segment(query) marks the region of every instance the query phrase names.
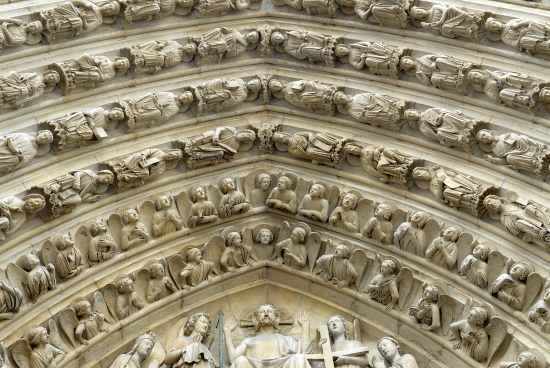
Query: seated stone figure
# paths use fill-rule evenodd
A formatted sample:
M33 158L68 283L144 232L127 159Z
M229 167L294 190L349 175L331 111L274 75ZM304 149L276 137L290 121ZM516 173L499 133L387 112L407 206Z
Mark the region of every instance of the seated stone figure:
M523 135L510 132L505 134L498 135L488 129L482 129L477 134L477 138L480 143L480 147L487 152L493 153L494 156L486 155L483 157L491 163L509 166L515 170L531 172L535 174L537 178L544 180L549 173L550 155L550 147L541 142Z
M509 272L501 275L490 285L489 290L492 294L497 294L498 299L499 299L513 308L521 311L524 306L524 300L526 292L526 282L528 275L534 272L534 267L525 261L515 263L510 269Z
M259 42L259 37L258 32L254 30L244 35L238 31L224 27L219 28L215 28L201 35L189 38L189 42L196 46L196 60L197 66L208 64L216 64L221 62L223 58L228 58L235 57L250 49Z
M223 195L220 201L219 212L220 217L225 218L229 217L232 215L240 214L248 212L250 210L251 206L249 201L244 194L236 189L235 180L229 177L226 177L221 180L221 187Z
M283 33L276 31L271 34L270 40L278 52L288 54L295 58L302 60L308 59L311 63L324 62L325 65L334 67L334 58L335 60L334 50L337 44L343 43L343 38L328 36L314 32L292 30Z
M45 207L45 202L44 197L38 194L30 194L22 199L14 196L11 196L0 198L0 240L4 240L5 238L13 233L23 225L27 219L31 219L37 213Z
M50 143L54 140L52 135L48 130L43 130L38 133L16 133L0 135L0 174L7 174L24 166L36 156L42 156L49 152L50 148Z
M13 18L0 18L0 50L18 46L23 44L30 45L38 44L41 40L41 34L43 27L41 21L34 21L26 23L19 19Z
M82 111L71 113L62 117L40 122L41 126L49 130L53 135L53 142L61 152L67 149L78 148L82 146L87 142L95 140L101 140L108 137L106 130L114 128L109 126L114 122L120 121L124 119L124 112L119 108L115 108L108 110L99 107Z
M169 234L181 229L183 226L183 222L180 216L176 210L171 208L172 198L171 196L161 196L155 200L155 206L156 212L153 217L152 232L153 236L157 237Z
M194 228L197 226L206 224L217 221L219 216L215 206L212 202L208 201L206 195L206 190L201 186L195 186L191 191L191 199L193 203L190 210L191 214L188 223L189 228Z
M476 119L469 118L459 111L452 112L444 108L431 108L421 113L416 110L411 109L404 111L404 117L409 121L409 125L414 129L418 128L422 134L428 138L439 142L440 144L450 148L460 147L466 152L470 153L476 143L476 133L487 123ZM415 124L410 123L415 122Z
M305 195L300 204L298 208L298 212L299 214L321 222L326 222L328 217L329 205L328 200L324 198L325 188L322 184L314 184L311 188L309 194Z
M330 225L342 227L348 231L355 233L359 232L359 226L358 215L356 210L358 202L357 196L352 193L345 193L341 200L341 206L336 207L333 211L328 221Z
M281 176L278 180L277 187L274 188L269 195L265 203L266 207L272 207L276 209L284 210L291 213L296 214L298 205L295 192L292 188L292 183L291 179L285 176Z
M348 286L355 282L357 275L355 268L349 259L350 253L349 247L343 243L336 246L333 254L324 255L318 258L315 264L320 268L318 273L325 282L329 282L337 285L340 289Z
M364 235L370 238L372 238L380 242L385 245L390 245L393 241L393 224L389 220L391 219L394 209L391 205L384 203L377 205L374 213L374 217L370 218L367 222L363 230Z
M182 157L182 153L180 149L164 150L156 148L151 148L127 156L120 159L106 162L103 165L107 166L115 175L115 190L120 191L138 187L152 181L162 174L166 170L175 168Z
M59 84L63 95L70 93L74 89L78 87L82 87L90 89L110 81L116 76L121 76L125 74L130 65L128 59L123 57L116 58L114 62L105 56L95 55L90 55L86 53L70 61L54 63L50 65L50 69L54 70L59 74L60 78Z
M540 328L542 332L546 333L550 333L550 311L549 313L550 305L550 287L547 287L544 292L542 299L536 302L533 306L528 313L529 320L537 324Z
M277 333L280 317L278 310L271 305L261 305L255 310L252 317L253 323L257 332L255 336L246 338L236 348L233 344L231 333L237 327L237 323L233 318L229 318L224 328L225 345L227 350L229 361L232 367L250 368L255 367L259 364L260 366L267 365L274 368L290 367L297 368L311 368L304 354L310 352L311 348L311 344L309 328L309 320L306 312L301 312L298 318L298 323L302 328L302 335L300 340Z
M49 70L41 75L34 73L20 73L13 71L4 76L0 76L0 112L5 109L17 109L22 107L27 103L39 98L45 93L52 92L60 80L59 74L53 70Z
M438 266L448 270L452 270L456 264L458 252L457 242L462 231L462 229L458 226L450 226L445 229L440 237L434 239L426 251L426 259Z

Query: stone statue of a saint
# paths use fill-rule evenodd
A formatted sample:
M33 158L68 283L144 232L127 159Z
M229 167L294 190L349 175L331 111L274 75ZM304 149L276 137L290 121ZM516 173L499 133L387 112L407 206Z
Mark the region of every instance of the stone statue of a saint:
M156 336L153 332L149 332L142 335L137 338L134 345L131 350L127 353L119 355L109 367L110 368L160 368L160 363L156 358L146 367L142 367L141 365L150 355L157 340Z
M48 130L43 130L38 133L16 133L0 135L0 174L9 173L24 166L35 157L44 155L50 151L50 144L53 140L53 135Z
M320 350L324 351L322 347L325 343L329 342L332 353L332 359L334 359L334 366L338 367L355 368L364 367L368 366L368 349L364 348L362 343L357 340L352 340L350 334L350 329L345 319L339 315L334 315L328 319L327 324L329 338L322 336L319 342ZM349 351L355 351L361 348L365 349L361 352L356 352L351 355L345 354ZM342 355L337 354L339 351Z
M121 235L120 248L124 251L129 250L148 243L150 239L150 236L148 231L143 223L139 222L139 215L137 211L132 209L127 209L122 214L122 220L123 226L121 230Z
M199 115L209 112L213 112L218 113L236 106L246 101L250 101L257 98L262 87L260 79L254 78L247 82L239 78L218 78L206 82L199 85L190 87L197 101L197 110Z
M550 54L550 24L534 20L526 19L512 19L505 21L489 17L485 23L485 27L488 32L488 38L492 41L501 41L508 46L519 51L525 51L530 55L542 54L546 55Z
M418 368L418 365L413 355L407 354L402 354L399 343L393 337L384 337L378 341L377 346L379 352L385 361L374 355L371 361L373 368L383 368L387 367L386 362L389 364L391 368L395 367L402 368Z
M18 46L23 44L30 45L38 44L42 38L40 33L43 29L42 23L39 21L34 21L26 23L19 19L13 18L0 18L0 50Z
M302 311L297 320L302 329L302 336L300 342L291 336L287 336L277 333L280 317L279 311L273 305L261 305L254 312L252 319L256 332L255 336L247 338L236 347L234 346L231 334L237 326L237 322L233 318L229 318L224 328L225 343L229 360L232 368L249 368L267 365L273 368L291 367L296 368L311 368L304 354L311 350L311 346L308 315Z
M344 44L338 44L335 49L335 54L341 62L348 63L358 69L362 69L366 66L370 68L371 73L375 75L386 75L392 78L398 78L401 67L400 63L403 57L410 52L408 48L389 46L381 42L371 42L365 41L346 45Z
M476 142L476 135L481 128L487 124L485 122L465 116L461 111L450 111L444 108L431 108L421 112L411 109L404 111L404 118L409 121L409 125L414 129L418 128L422 134L428 138L439 142L440 144L450 148L459 147L470 154Z
M528 313L529 320L537 324L540 328L542 332L546 333L550 333L550 287L547 287L544 292L542 299L536 302L533 306Z
M152 232L153 236L158 237L172 233L183 228L183 222L177 211L171 207L173 197L165 195L158 197L155 201L155 206L156 212L153 217L152 224Z
M13 71L4 76L0 76L0 112L5 109L17 109L23 106L27 103L41 97L44 93L48 93L53 91L60 80L59 74L53 70L49 70L41 75L34 73L20 73Z
M284 210L291 213L296 214L297 212L298 205L295 191L292 188L292 183L291 179L285 176L281 176L278 180L277 185L271 192L268 197L265 203L266 207L272 207L276 209Z
M315 32L310 32L294 30L283 33L277 31L273 32L270 39L276 50L281 53L286 53L297 59L303 60L308 59L311 63L323 62L328 66L334 67L334 61L335 57L334 50L337 44L342 43L342 38L323 35Z
M24 224L26 220L32 218L37 213L45 207L45 202L44 197L38 194L30 194L22 199L14 196L11 196L0 198L0 240L4 240L8 236L12 234Z
M23 296L22 292L18 289L9 285L2 281L0 281L0 320L6 320L13 319L17 314L23 301Z
M256 46L259 40L259 36L258 32L254 30L244 35L238 31L224 27L219 28L215 28L199 36L190 37L189 42L196 45L196 62L198 67L207 64L216 64L221 62L223 58L228 58L235 57Z
M212 323L208 313L200 312L189 316L179 335L169 348L164 363L170 367L175 368L216 368L217 364L214 358L206 346L201 342L211 334Z
M344 107L349 115L356 120L360 122L367 123L375 127L380 127L396 131L399 131L404 122L404 111L408 108L409 102L402 99L386 95L382 95L374 93L363 93L354 95L348 103Z
M355 282L357 275L355 268L349 259L350 257L350 248L345 244L341 242L334 250L333 254L324 255L317 259L316 264L319 268L319 274L324 281L336 284L340 289L348 286Z
M175 41L168 40L156 41L153 40L145 43L122 48L122 53L126 56L129 61L131 71L134 78L140 77L141 73L156 74L163 68L175 66L182 62L185 53L194 53L196 48L192 45L182 45Z

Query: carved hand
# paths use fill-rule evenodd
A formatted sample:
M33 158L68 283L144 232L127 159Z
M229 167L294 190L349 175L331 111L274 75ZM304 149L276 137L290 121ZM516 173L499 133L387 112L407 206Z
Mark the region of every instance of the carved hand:
M381 359L376 356L374 356L371 361L372 363L373 368L386 368L385 362L381 360Z
M305 311L301 311L299 315L297 321L300 326L304 326L304 323L307 327L308 326L310 322L307 314Z
M237 322L234 318L230 317L231 318L228 318L226 323L223 328L224 332L226 333L230 333L235 330L237 326Z

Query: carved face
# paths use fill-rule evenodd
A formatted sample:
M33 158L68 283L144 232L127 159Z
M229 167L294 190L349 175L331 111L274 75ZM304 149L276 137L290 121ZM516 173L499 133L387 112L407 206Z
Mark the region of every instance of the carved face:
M45 83L50 83L54 84L58 82L59 82L59 77L57 73L49 73L45 75L44 74L44 79Z
M469 317L468 315L467 321L468 323L473 325L477 325L478 319L478 315L476 311L472 309L470 312Z
M529 368L530 362L529 355L524 352L525 353L521 353L518 357L518 368Z
M392 274L393 273L393 269L392 268L388 262L384 261L381 266L381 270L380 271L383 276L387 276Z
M378 344L378 349L381 354L383 358L390 362L392 361L395 356L398 352L397 347L393 342L387 339L382 339Z
M43 30L43 26L40 21L35 21L27 24L27 30L32 34L36 34L42 31Z
M413 174L412 175L415 180L422 181L429 181L431 180L431 176L430 172L426 169L421 168L417 168L413 170Z
M472 253L476 259L481 259L485 258L488 249L483 244L479 244L473 249Z
M477 71L473 70L468 73L468 78L472 83L477 84L482 84L484 81L483 74Z
M264 190L268 190L271 184L271 179L269 178L262 178L260 181L260 189Z
M231 242L231 245L235 247L239 247L242 243L242 239L240 234L237 233L233 238Z
M195 193L195 197L198 201L200 199L204 199L206 198L205 193L205 191L203 187L197 187L194 192Z
M163 196L157 199L157 203L158 203L160 208L162 209L169 208L170 206L171 201L170 200L167 196Z
M499 32L502 28L502 24L498 21L495 19L491 19L493 20L488 20L485 24L486 29L491 32Z
M154 345L153 341L152 341L148 339L143 339L138 346L136 351L139 356L143 358L147 358L150 354Z
M312 198L318 198L322 197L324 190L324 188L320 185L317 184L313 185L310 191L310 194Z
M424 220L424 214L421 212L417 212L413 214L411 218L411 223L414 227L418 227L420 223Z
M258 235L260 243L260 244L264 245L268 245L271 241L272 239L272 235L270 231L268 230L262 230Z
M63 250L72 247L74 244L74 242L71 236L69 235L64 235L59 245L59 250Z
M517 264L513 265L509 272L510 276L515 280L519 280L524 272L524 266L523 268L520 264Z
M44 145L49 144L52 142L51 135L48 131L40 131L35 140L38 145Z
M449 227L444 230L443 235L444 240L449 241L451 241L458 236L458 230L454 227Z
M267 305L263 305L257 309L256 314L258 320L260 324L260 325L267 326L273 325L276 319L275 310L274 312L273 308Z
M354 194L349 193L345 195L342 200L342 204L343 208L347 210L351 209L355 203L356 202L356 198Z
M546 303L549 304L550 302L550 288L547 288L545 291L543 298Z
M40 265L40 261L38 257L36 255L32 254L28 256L28 262L30 266L30 269L32 269L39 265Z
M97 180L99 184L105 184L103 185L110 184L113 182L113 176L108 174L101 174L97 176Z
M483 203L488 210L495 212L500 212L501 202L499 199L495 198L486 198Z
M97 221L96 224L98 231L98 233L102 233L107 231L107 226L105 222L103 221Z
M223 182L226 192L229 192L235 190L235 182L230 178L225 178L223 181Z
M286 181L282 178L281 177L278 181L277 186L279 190L284 190L288 189L286 183Z
M35 213L43 208L45 204L43 199L38 197L36 198L28 198L25 202L25 208L26 212L31 214Z
M115 68L118 69L128 69L129 67L129 63L128 59L124 58L120 58L115 61Z
M201 316L195 322L193 331L205 337L207 333L209 325L209 321L207 317L203 316Z
M335 249L334 253L335 257L340 259L345 257L346 253L347 253L346 249L344 245L338 245Z
M155 274L156 278L162 278L165 274L164 266L161 264L157 264L155 268Z
M108 111L108 117L110 120L117 121L121 120L124 118L124 114L121 110L115 109Z
M42 328L40 335L40 343L44 344L48 344L49 342L49 336L47 330L44 328Z
M299 229L297 228L296 228L292 231L291 236L291 241L296 244L299 243L301 243L304 239Z
M133 210L128 210L127 213L128 222L130 223L137 222L139 218L137 211Z
M424 299L431 302L433 299L433 291L430 287L426 287L423 292L423 299Z
M332 316L328 321L327 324L329 331L330 335L334 337L339 336L345 333L345 327L343 322L340 317L336 316Z
M550 102L550 88L548 87L544 87L539 94L539 98L544 102Z
M380 218L384 218L382 219L388 220L391 215L391 209L388 205L382 204L378 206L375 211L375 217Z
M133 281L130 279L129 278L126 282L126 294L129 294L135 291L133 290L135 289Z
M493 142L494 141L494 137L493 135L489 130L484 129L480 131L479 131L477 135L477 137L478 141L484 144L489 144Z

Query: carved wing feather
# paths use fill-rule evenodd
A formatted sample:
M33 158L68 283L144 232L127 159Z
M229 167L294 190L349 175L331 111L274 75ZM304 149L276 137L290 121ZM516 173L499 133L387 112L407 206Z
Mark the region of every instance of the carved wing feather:
M468 298L466 302L462 311L461 321L463 319L467 319L470 313L470 310L473 305L473 300L472 298Z
M506 263L504 257L500 252L496 251L491 251L488 256L487 262L488 264L488 285L490 285L501 275Z
M487 361L488 361L488 366L490 366L494 358L496 358L499 348L502 346L508 335L506 322L501 318L497 316L493 316L490 323L487 327L486 331L489 336L489 345Z
M59 253L58 249L54 246L52 242L48 240L43 245L41 250L42 254L42 258L44 262L45 265L50 264L50 263L55 266L57 280L59 281L60 278L58 274L58 269L56 261L57 257Z
M441 327L443 335L447 337L448 333L450 324L455 321L455 300L451 297L447 295L441 295L439 299L438 305L440 306L441 310Z
M136 272L136 274L134 283L135 285L135 290L141 299L142 301L146 302L146 294L147 286L150 280L150 272L148 268L143 268Z
M111 283L111 284L106 285L103 291L103 296L106 303L108 309L114 321L118 321L116 310L116 306L117 298L118 294L116 285Z
M169 259L168 265L168 269L171 276L174 282L175 282L179 289L181 289L181 285L179 275L186 265L183 258L180 254L176 254Z
M291 235L292 229L292 228L288 222L286 221L284 221L280 229L278 239L277 239L279 242L286 239L289 239Z
M466 256L470 254L472 250L473 237L471 234L463 232L459 237L458 241L457 242L457 264L459 268L462 263L462 262Z
M8 279L12 286L22 291L24 298L24 303L28 303L31 301L27 293L23 291L26 290L24 285L26 284L27 272L22 269L14 263L8 263L6 270L6 274Z
M221 272L221 268L220 263L221 256L225 248L225 241L223 237L219 236L214 236L210 241L206 243L203 249L203 259L214 263L214 273L220 276Z
M360 289L361 281L365 273L369 259L366 253L363 250L357 249L352 253L351 259L350 257L350 262L353 266L357 274L357 277L355 281L355 284L358 290Z
M401 209L398 208L393 212L390 223L391 222L393 226L393 229L397 229L402 223L406 221L407 215L407 213Z
M107 304L103 295L101 292L98 291L94 293L93 298L93 310L98 313L103 314L104 318L105 316L105 322L106 320L109 324L113 324L117 321L110 314Z
M255 189L256 182L256 178L257 172L247 174L243 180L244 193L246 197L250 200L251 200L251 194L254 189Z
M331 213L335 209L338 204L338 203L340 196L340 192L338 187L334 185L330 187L330 192L328 197L329 209L329 213Z
M176 198L176 203L180 216L185 224L187 226L189 218L190 218L192 202L188 196L186 191L183 191L177 195Z
M60 312L58 317L58 321L62 334L68 341L72 347L72 348L76 348L75 340L75 336L74 334L75 330L78 326L78 321L76 317L75 309L69 307L64 309Z
M107 222L110 232L112 236L115 240L117 244L120 244L121 240L121 230L123 226L121 214L115 213L111 214Z
M438 237L441 232L442 227L435 219L431 218L426 222L424 229L423 228L426 239L426 243L425 245L424 254L427 247L428 245L432 243L432 241Z
M242 232L242 243L246 245L252 247L254 244L252 232L252 230L248 228L244 228Z
M208 192L208 200L212 202L217 209L217 210L220 215L220 217L223 217L220 212L219 208L223 194L218 186L213 184L209 184L207 188Z
M310 232L307 243L305 245L307 253L309 269L309 272L313 272L313 268L315 267L315 263L319 254L322 242L319 234L315 232Z
M10 349L11 351L11 355L16 364L20 368L30 368L30 356L32 351L28 341L24 338L20 338L12 345Z
M89 230L86 226L80 226L76 232L74 239L74 247L79 250L83 257L82 258L85 268L92 267L88 261L88 245L91 241L92 237Z
M528 275L526 282L524 302L522 308L524 310L531 305L537 296L543 284L542 276L536 272L533 272Z
M49 319L48 323L48 327L50 338L50 343L54 346L64 351L64 352L68 352L72 350L61 338L56 322L52 319Z
M156 212L155 204L152 201L148 200L144 202L143 202L140 208L139 213L139 221L144 224L145 228L152 234L152 229L153 217Z
M297 184L295 192L296 194L297 203L300 204L305 195L309 193L310 183L301 178L297 178Z
M368 220L374 216L375 203L371 200L363 198L358 201L358 203L356 211L359 218L359 232L363 233L363 228L364 228Z
M398 302L399 310L403 310L405 306L413 284L414 280L415 280L413 275L412 270L406 267L402 267L400 272L394 281L398 284L399 298Z

